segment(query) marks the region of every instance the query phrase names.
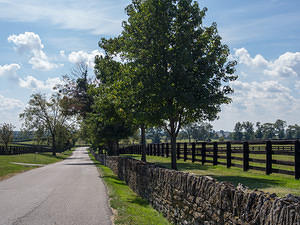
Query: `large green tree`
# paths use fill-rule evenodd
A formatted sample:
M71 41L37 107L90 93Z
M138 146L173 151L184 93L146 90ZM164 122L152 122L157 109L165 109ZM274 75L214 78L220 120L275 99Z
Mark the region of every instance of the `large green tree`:
M202 22L207 8L201 10L197 2L190 0L134 0L126 9L129 20L123 23L123 32L118 38L106 40L102 38L101 45L110 51L120 55L128 62L132 62L139 71L138 81L143 87L143 93L147 101L147 107L159 111L159 119L164 120L164 126L171 138L172 154L172 168L176 170L176 138L183 125L204 120L212 120L216 118L222 104L231 103L228 95L233 91L228 84L231 81L235 80L234 71L235 62L228 61L229 51L228 47L222 43L215 22L211 26L205 27Z
M56 154L57 147L61 147L62 145L60 141L63 137L58 133L65 129L64 133L65 135L67 129L71 128L74 122L73 117L67 114L60 105L61 101L61 95L57 94L52 95L48 100L45 95L39 94L33 94L30 99L23 113L20 114L20 118L24 121L23 125L27 130L36 131L43 131L48 134L49 134L51 138L52 150L53 155L57 155Z

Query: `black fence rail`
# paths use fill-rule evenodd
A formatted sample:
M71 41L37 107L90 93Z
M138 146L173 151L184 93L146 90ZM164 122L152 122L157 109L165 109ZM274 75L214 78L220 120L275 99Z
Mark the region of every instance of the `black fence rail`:
M272 173L291 175L298 179L300 178L300 144L299 140L280 140L276 141L229 142L208 142L186 143L177 143L176 146L177 159L182 159L185 161L189 161L201 163L203 166L207 163L214 165L223 165L228 168L233 167L241 168L245 171L252 170L264 171L268 175ZM147 155L166 157L170 157L171 147L171 143L163 143L159 144L148 144L146 149ZM132 145L130 146L120 148L120 154L142 154L142 145Z
M8 150L5 149L5 147L0 145L0 155L10 155L23 154L32 153L39 152L37 153L47 152L51 152L51 147L47 146L31 145L13 146L8 146Z

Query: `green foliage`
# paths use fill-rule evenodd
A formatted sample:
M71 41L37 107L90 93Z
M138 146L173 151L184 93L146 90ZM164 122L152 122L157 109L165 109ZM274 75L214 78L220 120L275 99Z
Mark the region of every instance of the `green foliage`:
M5 151L8 151L8 146L11 141L12 141L13 137L13 132L14 126L12 124L6 123L2 123L4 124L0 124L0 143L4 144L5 148Z
M286 131L286 138L289 139L297 138L298 140L300 137L300 126L296 124L294 125L289 125Z
M152 143L159 144L164 135L163 129L159 127L157 128L153 127L155 128L151 128L147 129L146 136L147 139L151 139Z
M242 123L238 122L235 124L233 136L234 141L235 140L242 140L243 136L243 128Z
M39 136L50 135L51 139L53 155L57 154L56 153L56 149L58 146L60 147L65 144L68 140L67 134L68 134L70 129L72 129L72 116L65 113L60 104L61 98L62 97L58 94L53 95L49 100L44 96L40 94L33 94L30 99L28 105L25 109L23 113L20 114L20 118L24 120L23 126L28 130L32 131L37 132Z
M215 23L208 27L202 26L202 21L205 15L206 9L201 10L196 2L188 0L135 0L126 9L128 21L123 22L123 33L117 38L107 40L103 38L99 45L108 53L108 57L100 59L110 67L109 71L102 69L100 74L104 83L110 82L113 76L118 77L123 66L110 60L109 56L120 54L124 60L124 66L130 69L132 77L133 91L133 102L137 105L134 117L140 123L146 124L151 121L158 125L162 120L171 138L173 168L176 168L175 146L178 133L183 125L204 120L212 120L216 118L222 104L231 103L228 95L233 91L228 84L231 81L235 80L234 71L235 62L228 62L229 51L228 47L222 44Z
M64 97L60 100L60 105L63 110L65 114L72 115L80 116L85 119L87 113L91 111L91 107L93 100L92 96L88 95L88 88L92 81L88 77L88 66L83 62L78 64L73 68L70 76L67 75L63 76L64 81L63 84L60 84L55 87Z
M244 122L243 122L242 126L244 129L244 140L253 140L254 136L254 124L248 121Z

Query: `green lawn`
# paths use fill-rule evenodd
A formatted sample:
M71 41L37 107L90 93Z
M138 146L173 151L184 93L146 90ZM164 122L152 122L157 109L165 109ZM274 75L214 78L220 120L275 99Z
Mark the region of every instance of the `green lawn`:
M62 153L57 153L56 157L52 156L52 153L46 153L32 154L10 155L1 155L0 158L0 180L2 180L11 176L15 174L29 170L34 168L38 168L35 166L27 166L12 164L12 162L22 163L39 164L48 164L57 162L62 160L68 157L72 154L72 150L69 150Z
M164 217L150 206L147 201L138 196L122 181L107 167L101 165L95 161L94 157L90 154L91 159L95 162L100 171L102 179L104 180L108 188L110 200L111 207L117 211L116 215L114 220L115 224L130 225L166 225L170 224Z
M251 189L258 189L266 192L275 193L279 196L283 196L289 193L300 196L300 180L295 180L293 176L277 174L265 175L264 172L249 170L248 172L244 172L242 169L233 167L229 169L222 165L214 166L208 164L203 166L199 163L184 162L183 160L178 160L178 170L192 173L200 175L207 175L212 177L220 181L227 181L232 183L235 185L241 183L247 186ZM170 164L171 159L162 157L154 156L147 156L147 161L158 164L168 168L172 168ZM141 155L123 155L128 156L138 159L140 159Z

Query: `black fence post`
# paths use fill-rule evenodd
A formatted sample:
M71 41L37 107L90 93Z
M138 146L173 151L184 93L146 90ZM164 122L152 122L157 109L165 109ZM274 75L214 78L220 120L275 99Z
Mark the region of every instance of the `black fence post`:
M184 143L184 161L188 160L187 159L187 143Z
M192 162L195 162L195 143L192 143Z
M300 177L300 144L299 140L296 140L295 145L295 179L297 179L297 181Z
M162 143L161 146L161 151L163 158L165 154L164 153L164 143Z
M149 148L149 144L147 144L146 149L146 154L149 155L150 153Z
M158 156L161 156L162 155L160 149L160 144L157 144Z
M150 154L152 157L153 153L153 147L151 143L150 145Z
M180 143L177 143L177 159L180 159L180 147L181 147Z
M244 142L243 145L243 169L244 171L248 171L249 169L249 144L248 142Z
M218 144L216 141L213 145L213 165L217 165L218 163Z
M268 175L272 173L272 145L271 141L267 141L266 144L266 174Z
M202 145L201 155L202 161L202 165L204 165L206 160L206 142L203 142Z
M232 143L228 142L226 144L226 149L227 163L227 168L230 168L231 166L231 155L232 151L231 148L231 144Z
M169 155L169 143L166 143L166 156L168 159Z

